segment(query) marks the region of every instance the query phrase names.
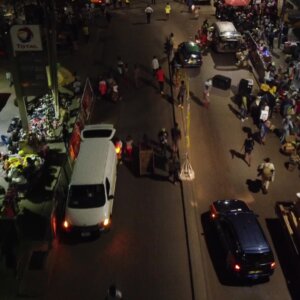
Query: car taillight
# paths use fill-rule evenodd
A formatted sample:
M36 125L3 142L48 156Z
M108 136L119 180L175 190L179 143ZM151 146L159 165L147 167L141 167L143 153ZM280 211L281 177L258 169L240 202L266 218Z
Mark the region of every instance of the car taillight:
M70 229L70 225L68 221L66 219L63 223L63 228L65 231L69 231Z
M213 219L217 218L217 211L215 207L213 206L215 205L211 205L211 218Z
M241 268L240 265L236 264L234 266L234 270L238 272L238 270L239 272Z
M271 264L271 269L275 269L276 268L276 264L277 263L273 262Z

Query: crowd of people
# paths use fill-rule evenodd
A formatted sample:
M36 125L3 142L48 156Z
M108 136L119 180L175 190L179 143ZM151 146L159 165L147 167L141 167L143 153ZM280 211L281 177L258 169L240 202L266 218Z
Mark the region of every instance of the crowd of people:
M271 0L261 1L260 4L250 1L248 6L239 6L227 5L224 0L218 0L213 4L216 8L215 14L218 19L230 21L234 23L240 32L242 32L245 30L251 30L257 27L262 23L266 24L271 24L275 25L278 20L278 15L277 0Z

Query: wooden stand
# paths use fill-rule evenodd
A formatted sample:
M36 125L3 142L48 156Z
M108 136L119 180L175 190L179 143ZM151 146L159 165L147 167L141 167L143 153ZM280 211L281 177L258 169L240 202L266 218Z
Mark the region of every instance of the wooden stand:
M154 169L154 153L152 148L145 148L141 146L139 146L139 172L141 176L146 175L152 174Z

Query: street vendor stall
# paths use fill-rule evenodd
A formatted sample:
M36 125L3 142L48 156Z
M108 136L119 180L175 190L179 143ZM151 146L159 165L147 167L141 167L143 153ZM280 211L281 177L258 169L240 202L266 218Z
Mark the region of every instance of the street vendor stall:
M246 39L246 43L249 50L249 57L256 72L260 81L263 82L265 77L266 69L267 71L268 67L272 62L272 56L268 48L261 43L263 42L258 41L252 33L248 32L245 35Z

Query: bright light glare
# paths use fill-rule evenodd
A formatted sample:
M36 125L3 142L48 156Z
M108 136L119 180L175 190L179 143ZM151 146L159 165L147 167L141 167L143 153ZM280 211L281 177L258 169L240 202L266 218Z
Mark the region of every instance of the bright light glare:
M271 264L271 269L275 269L276 265L275 261L274 263L273 261Z
M119 154L121 152L121 148L120 147L116 147L116 153Z
M68 221L65 220L63 223L63 227L66 229L69 228L69 224Z

